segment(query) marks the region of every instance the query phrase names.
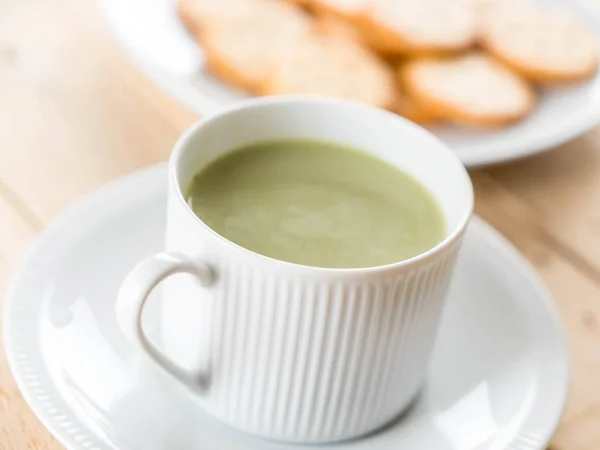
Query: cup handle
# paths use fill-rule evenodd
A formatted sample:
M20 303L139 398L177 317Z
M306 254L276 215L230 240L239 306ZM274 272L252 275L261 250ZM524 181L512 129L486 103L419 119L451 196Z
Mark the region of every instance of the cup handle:
M159 367L192 390L203 390L208 384L207 376L202 374L192 374L183 370L166 357L149 341L142 328L141 319L145 303L152 290L162 281L174 274L185 273L193 275L202 287L209 287L215 279L213 270L206 263L195 261L185 255L174 253L162 252L151 256L141 262L127 275L118 292L116 304L116 313L117 321L121 330L129 341L150 357Z

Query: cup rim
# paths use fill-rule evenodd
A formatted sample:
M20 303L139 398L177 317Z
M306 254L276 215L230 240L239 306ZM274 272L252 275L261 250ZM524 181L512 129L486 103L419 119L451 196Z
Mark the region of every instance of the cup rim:
M280 265L292 269L333 275L352 274L368 274L392 271L421 263L442 252L462 236L469 222L474 210L474 192L470 177L465 167L456 154L443 142L429 131L422 127L394 113L356 101L316 95L280 95L246 99L215 113L203 116L188 128L178 139L175 144L168 163L169 179L176 191L177 199L198 224L229 248L243 256L251 256L265 263ZM399 123L415 132L434 140L437 144L445 149L458 165L459 170L470 188L468 192L467 206L463 215L458 224L449 232L445 238L429 249L413 257L392 263L376 266L345 268L336 268L305 265L282 260L267 256L245 248L226 238L211 228L193 212L185 198L180 185L177 167L182 154L186 151L189 140L204 127L210 123L220 119L224 115L243 110L247 110L266 105L291 104L296 103L307 103L315 106L335 104L360 109L370 113L374 112L391 117Z

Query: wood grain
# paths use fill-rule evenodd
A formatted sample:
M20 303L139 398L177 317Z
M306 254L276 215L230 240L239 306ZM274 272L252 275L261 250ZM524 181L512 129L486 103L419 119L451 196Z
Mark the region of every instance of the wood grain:
M16 263L35 234L64 208L100 185L122 174L165 159L178 135L195 119L194 115L177 104L133 68L114 41L97 3L74 0L3 0L0 4L0 289L4 290ZM579 139L545 155L500 167L472 172L477 200L476 210L510 239L526 256L546 282L553 293L567 332L572 360L572 381L568 409L551 445L552 450L597 450L600 446L600 272L600 128ZM20 396L10 375L2 352L0 356L0 450L47 450L61 448L31 413Z
M34 416L22 398L11 376L6 361L2 344L0 351L0 446L1 450L44 449L56 449L61 448ZM39 230L38 223L31 223L23 216L22 206L2 184L0 184L0 290L5 291L15 266L26 247ZM3 338L0 334L0 345ZM11 199L17 202L11 204ZM26 218L29 213L25 212Z
M482 172L472 174L477 195L476 210L515 244L524 254L547 284L553 294L568 337L571 360L571 381L569 401L562 423L553 440L553 449L591 449L600 447L600 428L593 432L593 424L600 420L600 393L596 379L600 374L600 304L599 300L600 286L600 276L580 269L578 260L572 261L569 253L565 254L561 246L555 245L555 236L545 228L545 223L521 200L493 178ZM586 426L591 429L583 435L578 430Z
M600 184L600 154L598 150L600 139L600 128L573 142L556 150L532 159L494 169L490 169L486 172L513 193L543 222L545 228L556 236L558 242L581 259L581 263L590 266L596 272L600 271Z

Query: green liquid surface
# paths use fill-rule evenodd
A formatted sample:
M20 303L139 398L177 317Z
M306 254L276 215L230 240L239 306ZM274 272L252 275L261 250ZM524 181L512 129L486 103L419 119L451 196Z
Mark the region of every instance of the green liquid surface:
M418 255L432 248L445 237L446 227L442 212L431 194L415 179L383 161L356 150L321 141L290 140L258 143L228 153L212 162L195 176L187 193L187 200L194 213L217 233L248 250L283 261L312 266L332 268L355 268L377 266L398 262Z

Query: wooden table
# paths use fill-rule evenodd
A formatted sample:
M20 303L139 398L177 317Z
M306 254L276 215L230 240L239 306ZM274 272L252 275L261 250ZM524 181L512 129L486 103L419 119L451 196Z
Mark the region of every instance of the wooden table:
M109 180L141 167L165 160L176 138L196 118L135 70L116 44L96 2L76 0L1 0L0 5L0 290L4 292L17 262L36 234L64 208ZM567 330L572 360L572 380L568 409L551 445L552 450L600 450L600 132L599 128L584 137L542 156L497 168L473 171L472 176L476 188L477 212L501 231L524 253L550 287ZM0 350L0 450L46 450L62 448L41 425L21 398Z

